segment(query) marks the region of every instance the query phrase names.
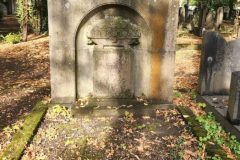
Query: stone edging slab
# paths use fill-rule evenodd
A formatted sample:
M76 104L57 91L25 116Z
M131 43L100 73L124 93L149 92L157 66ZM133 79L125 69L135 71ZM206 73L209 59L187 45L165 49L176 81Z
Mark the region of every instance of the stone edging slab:
M200 124L196 119L196 117L190 109L186 107L180 106L176 108L182 115L184 119L191 129L191 130L195 136L199 139L201 138L199 137L205 137L207 134L207 132ZM222 158L226 159L225 160L229 159L227 155L223 149L219 145L208 142L206 145L206 148L207 156L214 157L212 156L218 155Z
M38 102L40 103L37 103L29 115L24 118L24 123L21 130L20 130L14 135L12 140L11 143L6 146L0 154L0 159L3 160L16 160L20 159L25 149L25 148L33 136L36 131L38 127L48 108L48 106L47 105L42 103L43 102Z
M212 112L216 118L216 119L221 125L226 132L230 132L231 134L236 136L239 141L240 139L240 131L236 128L224 117L216 110L214 106L213 106L206 100L201 96L199 94L197 97L197 101L200 102L204 103L206 104L206 108L203 109L207 112Z

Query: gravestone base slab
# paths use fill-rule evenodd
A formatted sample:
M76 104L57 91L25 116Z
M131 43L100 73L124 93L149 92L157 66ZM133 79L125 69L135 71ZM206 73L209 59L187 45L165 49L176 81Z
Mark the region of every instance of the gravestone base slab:
M91 117L116 117L121 115L125 115L126 112L130 112L135 114L134 115L140 116L145 115L152 116L156 115L157 111L168 109L172 109L176 108L172 105L164 104L147 105L141 104L122 105L110 106L96 106L91 104L84 107L77 105L71 107L71 112L73 117L77 118L86 117L84 116Z
M214 115L216 119L221 125L225 131L230 133L233 135L235 135L239 140L240 138L240 125L235 125L229 122L228 118L227 120L227 116L228 104L229 96L222 96L217 95L213 96L202 96L198 95L197 100L197 102L206 103L207 107L206 105L205 111L208 112L212 112Z
M108 106L118 106L135 105L147 105L145 106L151 105L166 104L170 104L170 103L165 101L156 99L138 100L134 98L103 98L92 98L88 100L91 105L96 106L103 106L101 107Z

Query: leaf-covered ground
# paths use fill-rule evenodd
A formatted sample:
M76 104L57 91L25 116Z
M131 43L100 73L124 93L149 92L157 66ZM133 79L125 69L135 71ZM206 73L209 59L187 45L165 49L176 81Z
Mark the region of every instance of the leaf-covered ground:
M177 110L171 109L157 112L153 115L137 116L129 112L124 115L117 117L98 117L94 119L87 117L81 119L65 117L69 114L55 118L51 110L48 113L32 143L28 147L25 153L24 159L73 159L82 155L84 158L97 159L178 159L182 157L185 159L196 159L200 156L198 151L196 139L188 132L187 127ZM0 44L0 111L0 152L11 140L12 134L21 128L22 122L21 117L29 112L37 101L49 97L49 70L48 47L48 38L34 37L40 39L32 40L30 42L13 45L5 44ZM185 93L196 90L200 53L194 50L192 51L181 51L177 53L176 60L176 82L175 89L183 94L181 98L177 96L174 100L175 104L183 104L189 106L194 106L195 104L191 102L191 96Z
M145 114L139 115L126 110L124 115L103 117L101 116L94 117L90 116L84 116L80 118L71 118L67 110L58 106L53 106L48 112L37 134L26 151L23 160L36 159L62 159L66 160L85 159L130 159L153 160L192 159L196 159L199 157L198 152L198 142L189 132L186 125L181 116L175 109L158 110L153 114Z
M61 159L73 159L80 155L87 157L96 157L100 159L120 159L178 159L182 157L185 159L197 159L199 156L196 139L187 131L187 127L179 114L176 110L164 110L152 116L143 116L139 117L130 114L117 117L99 117L95 119L87 118L79 119L75 118L62 118L52 119L49 113L46 117L33 141L25 153L24 159ZM31 40L30 42L13 45L1 44L0 51L0 80L1 84L0 93L0 107L1 111L0 115L1 127L0 138L0 150L10 142L12 134L21 127L22 122L20 117L26 113L27 115L37 101L49 95L49 70L48 47L48 37ZM178 52L176 59L176 89L184 92L196 88L197 80L199 57L199 52L194 51L189 53ZM181 99L175 98L177 104L186 103ZM129 122L127 116L133 116Z
M50 88L49 83L49 69L48 46L48 39L49 38L45 37L25 43L15 44L17 45L4 44L0 43L0 151L10 140L12 135L21 125L21 119L24 115L28 114L36 103L44 98L49 97Z

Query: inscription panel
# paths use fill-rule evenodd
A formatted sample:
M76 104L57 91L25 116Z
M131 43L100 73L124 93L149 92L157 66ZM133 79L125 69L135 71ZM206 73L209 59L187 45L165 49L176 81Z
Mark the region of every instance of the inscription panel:
M94 74L93 80L94 78L93 87L93 96L97 97L110 98L120 97L121 98L131 98L133 95L132 87L133 82L132 63L133 54L131 50L119 49L109 49L99 50L99 49L94 51L94 71L93 76Z

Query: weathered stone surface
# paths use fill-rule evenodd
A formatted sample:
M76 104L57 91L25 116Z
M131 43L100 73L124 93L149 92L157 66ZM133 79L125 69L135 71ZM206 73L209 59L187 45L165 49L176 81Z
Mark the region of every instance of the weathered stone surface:
M184 7L180 7L179 10L179 15L178 26L182 28L185 21L185 8Z
M0 11L3 15L3 16L7 15L8 11L7 12L7 7L4 5L6 4L0 3Z
M200 70L199 81L199 86L200 94L203 95L210 94L208 95L219 93L225 93L226 91L227 85L226 87L224 76L223 78L224 72L224 55L226 42L223 37L221 37L218 33L214 32L207 32L204 37L203 42L203 48L201 58Z
M209 12L206 17L206 29L209 30L214 28L214 22L212 12Z
M229 94L230 85L231 77L232 72L240 70L240 57L239 53L240 47L240 40L231 41L227 43L224 38L217 33L215 32L207 32L205 36L204 36L202 53L200 70L199 81L199 90L201 95L225 95Z
M132 71L133 55L134 57L132 50L124 49L104 49L100 50L94 51L94 55L93 86L94 86L93 91L93 96L96 97L110 98L114 97L119 98L129 98L133 97L134 93L134 89L133 85L134 79Z
M217 14L216 23L216 28L219 29L223 22L224 12L224 8L223 7L219 7L217 10Z
M228 6L224 6L223 9L224 15L224 19L228 19L229 17L230 11L230 7Z
M236 72L234 72L232 73L231 84L229 100L228 110L227 113L227 117L230 121L231 123L236 124L240 124L240 71Z
M67 103L75 101L78 98L89 96L108 98L132 98L136 96L144 95L149 98L163 100L169 103L172 99L175 49L175 39L177 24L179 2L175 0L108 0L100 1L90 0L64 0L60 1L48 1L49 9L49 23L51 67L51 75L52 97L53 101Z

